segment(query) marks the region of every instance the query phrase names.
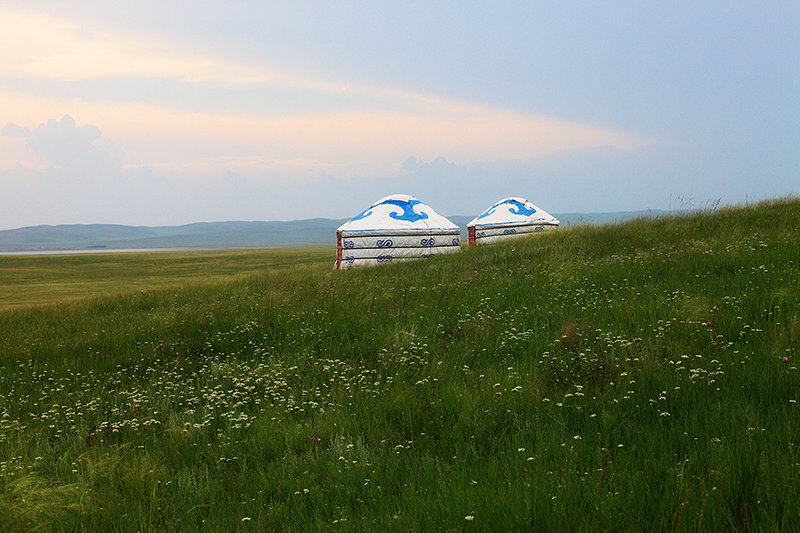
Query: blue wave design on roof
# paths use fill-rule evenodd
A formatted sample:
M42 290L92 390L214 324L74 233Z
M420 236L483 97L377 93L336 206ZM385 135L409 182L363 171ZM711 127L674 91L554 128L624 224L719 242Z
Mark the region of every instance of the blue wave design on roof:
M365 218L371 215L373 213L371 212L372 207L365 210L363 211L359 214L350 219L350 222L360 220Z
M512 214L526 216L532 215L537 211L532 207L527 207L522 203L516 200L507 200L498 204L497 204L483 213L478 218L478 220L485 218L493 214L498 207L505 204L510 204L513 206L508 210Z
M401 209L402 212L393 211L389 213L391 219L413 222L430 218L426 212L416 213L412 207L423 202L413 199L408 202L390 199L382 202L373 206L352 218L351 222L366 218L372 214L374 208L383 205L391 205Z

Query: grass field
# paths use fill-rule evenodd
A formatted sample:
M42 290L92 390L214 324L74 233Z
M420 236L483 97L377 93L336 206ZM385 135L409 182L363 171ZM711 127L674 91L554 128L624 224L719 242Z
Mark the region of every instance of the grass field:
M285 248L167 252L122 252L93 254L0 256L0 309L54 303L62 303L66 300L113 294L128 294L141 290L148 290L216 280L225 280L237 275L243 275L322 264L332 265L335 247L304 247L300 248Z
M797 347L800 342L800 201L787 200L709 213L599 227L577 227L431 260L332 273L333 251L319 250L113 257L0 258L3 306L0 316L0 521L10 530L392 530L643 531L793 530L800 521L800 460L797 400L800 396ZM63 303L48 287L65 287Z

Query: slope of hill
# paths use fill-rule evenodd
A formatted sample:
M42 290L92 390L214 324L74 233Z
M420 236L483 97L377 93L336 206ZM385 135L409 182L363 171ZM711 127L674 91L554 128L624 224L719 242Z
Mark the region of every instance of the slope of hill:
M0 231L0 251L77 250L89 248L122 249L148 249L171 248L175 249L264 247L277 246L330 244L335 241L335 230L343 221L324 219L311 219L291 222L231 222L197 223L181 226L143 227L112 225L77 225L39 226Z
M296 221L250 222L220 222L196 223L180 226L133 226L98 224L80 225L36 226L0 231L0 252L27 251L48 251L98 249L193 249L246 248L282 246L335 245L335 231L346 219L331 219L317 218ZM576 222L587 223L597 223L621 221L641 216L658 216L666 212L649 210L645 211L610 213L574 213L557 215L565 226ZM474 217L454 216L450 220L463 228Z
M223 252L228 259L207 263L197 259L216 254L148 254L154 289L116 283L106 296L0 312L0 513L7 530L118 530L399 531L485 530L496 531L793 531L800 522L800 367L797 360L800 336L800 201L792 200L656 220L638 219L611 227L582 225L427 260L337 272L324 260L302 267L258 268L257 255L287 250ZM13 283L33 263L91 280L115 281L107 257L10 257L17 266L0 283ZM185 285L156 283L170 265L227 275ZM123 268L141 268L132 256Z

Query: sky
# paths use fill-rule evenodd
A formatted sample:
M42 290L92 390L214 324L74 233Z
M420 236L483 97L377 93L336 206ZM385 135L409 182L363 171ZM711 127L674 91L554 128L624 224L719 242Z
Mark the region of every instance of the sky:
M524 197L552 213L699 208L800 194L800 2L466 2L462 1L340 2L227 0L223 2L0 0L0 229L49 224L176 225L203 221L350 218L389 193L411 194L445 215L476 215L504 196Z

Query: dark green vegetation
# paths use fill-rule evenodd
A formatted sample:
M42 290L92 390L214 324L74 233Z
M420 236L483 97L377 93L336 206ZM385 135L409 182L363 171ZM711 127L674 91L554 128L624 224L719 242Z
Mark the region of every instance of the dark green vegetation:
M797 400L800 395L797 348L800 341L800 201L781 201L752 207L607 227L577 227L451 256L358 271L330 272L330 261L302 269L250 273L230 279L0 312L0 521L10 529L83 530L401 530L642 531L790 530L800 523L800 461ZM167 254L160 269L171 269Z

